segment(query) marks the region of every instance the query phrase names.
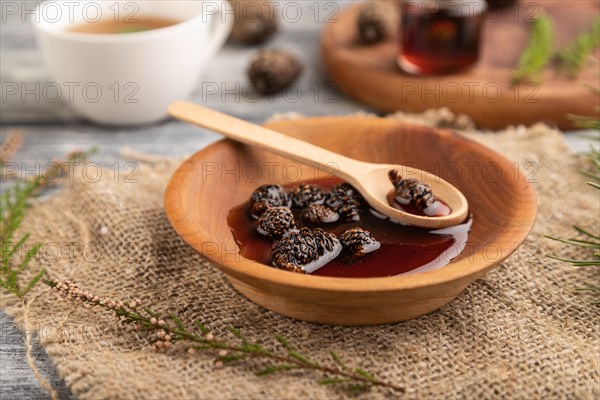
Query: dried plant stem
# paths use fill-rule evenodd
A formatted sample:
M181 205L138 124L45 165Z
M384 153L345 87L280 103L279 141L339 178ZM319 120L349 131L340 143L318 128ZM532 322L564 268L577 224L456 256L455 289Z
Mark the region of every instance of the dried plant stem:
M23 138L22 133L18 130L14 129L9 131L4 142L0 146L0 164L8 163L12 158L20 149L23 143Z
M308 362L304 361L300 358L278 355L267 350L258 352L254 349L248 349L241 346L232 345L224 341L214 340L209 341L203 338L174 329L170 327L162 328L174 334L180 335L181 337L193 342L210 345L212 347L242 353L255 358L266 358L284 363L291 363L295 368L300 369L314 370L346 378L353 381L363 383L369 385L389 388L403 393L404 388L377 379L372 377L371 378L360 375L357 373L348 372L342 369L323 365L313 362Z
M322 373L325 377L317 382L322 385L337 385L344 390L351 392L363 392L373 387L380 387L403 393L405 388L376 378L361 367L348 367L335 352L330 352L331 362L327 364L320 363L297 351L287 339L280 335L275 335L275 339L280 343L287 354L282 354L266 348L258 342L250 341L238 330L232 327L227 328L236 340L218 339L199 321L192 322L196 329L190 330L179 317L173 314L163 318L160 314L148 307L142 307L140 300L125 302L102 298L82 290L75 284L69 281L44 280L44 282L64 297L82 303L87 307L99 307L114 312L122 324L132 324L138 329L156 335L155 347L159 350L170 348L175 341L185 342L191 345L187 352L192 353L198 350L210 350L219 352L215 362L215 367L220 368L226 363L249 358L269 360L275 363L257 372L256 375L263 376L290 370L310 370Z

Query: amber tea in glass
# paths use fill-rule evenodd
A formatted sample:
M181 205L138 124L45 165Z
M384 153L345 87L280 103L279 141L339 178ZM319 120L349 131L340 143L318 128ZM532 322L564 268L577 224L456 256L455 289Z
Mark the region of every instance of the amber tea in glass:
M461 71L475 64L479 57L480 39L486 4L485 0L401 0L401 24L400 47L398 63L403 70L409 73L420 74L443 74Z

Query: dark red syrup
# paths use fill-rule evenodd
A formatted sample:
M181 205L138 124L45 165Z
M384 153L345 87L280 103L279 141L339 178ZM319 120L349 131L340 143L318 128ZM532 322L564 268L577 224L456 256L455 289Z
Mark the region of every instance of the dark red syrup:
M381 244L381 248L362 257L353 257L344 251L334 260L312 273L312 275L355 278L393 276L423 269L435 269L447 265L464 247L471 224L470 219L461 225L448 229L442 230L438 233L408 226L382 219L374 215L366 205L362 210L360 222L342 222L315 225L298 217L299 210L294 210L299 227L320 228L338 235L351 228L360 227L369 231ZM248 208L248 200L229 211L227 221L242 256L248 259L271 266L272 240L259 234L255 229L256 221L250 214ZM342 181L328 181L326 182L308 182L317 185L326 190ZM296 185L290 185L285 189L289 189Z

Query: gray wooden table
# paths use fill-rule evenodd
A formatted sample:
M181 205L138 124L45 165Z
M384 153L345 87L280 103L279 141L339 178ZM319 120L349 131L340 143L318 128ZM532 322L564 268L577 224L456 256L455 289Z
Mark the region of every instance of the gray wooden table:
M10 84L43 85L52 80L43 64L34 39L30 21L22 19L20 14L6 13L8 3L16 4L20 11L34 8L36 1L21 2L2 0L0 4L0 47L1 51L0 78L2 85L2 99L0 113L0 136L3 141L9 129L18 128L24 132L25 144L16 161L25 163L46 162L75 148L85 149L97 145L100 150L93 161L108 164L120 159L119 152L125 146L140 152L167 155L185 155L218 139L218 135L174 121L165 121L155 125L136 128L108 128L91 125L76 115L63 102L54 103L28 96L5 95L5 86ZM278 2L281 10L289 3L301 10L299 19L290 15L282 20L280 33L266 45L293 51L304 61L305 69L299 81L300 95L292 98L281 95L250 102L239 89L246 84L245 72L249 58L257 49L227 44L208 67L191 100L254 122L262 122L274 113L295 112L313 116L318 115L346 114L358 111L371 111L336 91L325 75L320 61L318 40L325 18L338 7L343 7L350 1L329 1L287 0ZM0 399L45 398L47 394L37 381L25 361L24 338L12 319L0 311ZM73 397L41 347L36 346L34 350L40 369L63 398ZM586 143L574 135L570 135L568 140L576 149L585 149ZM218 89L216 93L204 97L201 88L207 83L215 84Z

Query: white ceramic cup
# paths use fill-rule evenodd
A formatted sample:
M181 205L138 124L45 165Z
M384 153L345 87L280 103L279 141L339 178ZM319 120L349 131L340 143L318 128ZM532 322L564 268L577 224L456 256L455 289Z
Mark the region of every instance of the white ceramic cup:
M225 18L225 9L229 4L222 0L121 1L113 0L82 1L72 0L68 1L49 1L38 5L33 19L37 41L54 81L55 90L61 90L61 99L71 105L75 111L96 123L114 125L127 125L151 123L166 118L166 107L171 101L188 97L196 86L203 69L224 43L231 29L232 18ZM168 18L182 22L162 28L133 33L113 34L99 34L72 32L68 29L81 23L94 23L105 17L130 21L143 16Z

